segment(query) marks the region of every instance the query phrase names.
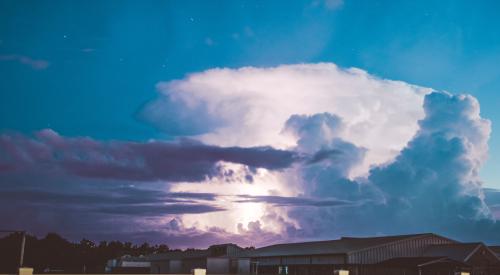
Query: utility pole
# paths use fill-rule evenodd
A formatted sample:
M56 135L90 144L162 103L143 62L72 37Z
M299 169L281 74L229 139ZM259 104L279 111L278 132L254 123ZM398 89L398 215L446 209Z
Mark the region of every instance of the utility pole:
M22 235L21 246L20 255L19 266L20 268L23 267L24 258L24 254L26 238L26 231L14 230L0 230L0 233L21 233Z
M26 232L24 231L22 231L22 240L21 245L20 260L19 267L23 267L24 255L25 246L26 238Z

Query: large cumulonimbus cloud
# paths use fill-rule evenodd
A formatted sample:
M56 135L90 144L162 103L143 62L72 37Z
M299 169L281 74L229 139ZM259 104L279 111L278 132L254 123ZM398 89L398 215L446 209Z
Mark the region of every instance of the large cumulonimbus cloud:
M302 167L301 172L306 183L311 185L312 192L319 197L335 197L353 200L366 200L359 207L334 209L304 210L293 209L290 214L304 225L296 234L328 236L329 230L342 234L371 234L378 232L395 234L427 231L435 232L462 239L480 239L492 242L499 242L497 234L500 228L485 202L481 181L478 175L481 164L486 160L487 142L490 131L490 122L480 118L478 102L472 97L435 92L426 96L424 104L425 116L419 123L420 129L408 144L392 162L371 169L368 177L355 182L347 180L342 174L343 169L338 167L344 160L338 154L332 159L326 159L323 163ZM344 159L349 160L357 154L351 153ZM317 141L317 134L309 137ZM308 142L300 139L299 145Z
M429 231L464 240L482 240L499 243L500 196L498 190L484 189L478 171L487 158L490 122L480 117L479 104L472 96L451 94L396 81L381 79L358 69L343 69L329 63L286 65L270 68L215 69L189 75L182 79L158 84L159 97L145 106L141 113L141 118L179 140L175 142L151 141L147 142L101 141L90 138L63 137L51 130L42 130L32 137L7 133L0 136L0 205L14 205L21 215L0 207L0 218L20 227L35 228L39 232L54 230L72 236L99 239L115 236L133 240L163 241L178 247L203 246L218 242L236 242L242 245L263 245L278 241L333 238L343 235L399 234Z
M288 221L281 228L288 239L317 237L325 238L343 235L366 235L426 231L432 231L463 239L479 238L490 241L500 241L495 215L485 203L479 169L487 157L490 122L480 117L478 100L468 95L455 95L396 81L380 79L357 69L341 69L331 63L277 66L273 68L216 69L190 75L183 79L159 84L160 98L145 107L143 117L172 135L188 135L210 144L240 146L269 145L311 155L310 160L280 173L286 175L287 185L268 185L268 195L280 195L288 185L298 197L345 200L351 203L344 207L288 205L286 213L263 215L260 225L264 228L269 216ZM193 120L204 125L194 130L169 125L192 125ZM253 185L259 186L257 177Z

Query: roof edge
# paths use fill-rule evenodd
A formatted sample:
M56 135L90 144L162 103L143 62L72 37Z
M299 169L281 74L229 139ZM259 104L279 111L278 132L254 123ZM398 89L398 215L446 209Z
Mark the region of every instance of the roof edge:
M445 237L432 233L422 233L420 234L408 235L408 238L402 239L373 246L367 247L360 249L348 252L345 254L349 255L363 251L371 249L385 246L389 244L394 244L402 242L408 240L417 239L425 237L429 237L433 236L445 239L450 241L454 243L459 243L458 241ZM391 236L386 236L389 237Z

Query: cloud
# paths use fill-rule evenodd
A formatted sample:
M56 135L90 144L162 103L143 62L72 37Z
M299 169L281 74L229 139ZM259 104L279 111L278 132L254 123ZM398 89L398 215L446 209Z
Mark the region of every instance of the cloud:
M0 55L0 61L16 61L20 63L28 66L36 70L43 70L49 67L50 63L48 61L40 59L34 59L30 57L21 55L11 54L13 55Z
M272 146L276 148L286 149L296 145L296 138L282 132L285 122L293 115L312 115L318 113L327 113L335 115L344 121L344 128L336 135L358 147L367 149L364 161L350 172L351 176L359 176L367 173L371 166L383 164L393 159L418 130L418 122L424 115L422 105L424 97L431 89L411 85L403 82L380 79L358 69L342 69L331 63L285 65L269 68L213 69L189 75L183 79L166 82L162 82L157 85L160 95L157 99L147 104L141 112L142 119L156 126L167 134L174 136L189 136L209 144L224 146Z
M335 10L341 7L344 3L344 1L342 0L325 0L325 7L330 10Z
M102 207L95 210L100 213L116 214L128 216L128 217L136 215L142 217L152 216L155 217L160 217L171 214L183 214L204 213L220 211L224 211L225 209L209 205L199 204L187 204L183 204L161 205L150 205L122 206Z
M287 170L271 172L284 182L268 183L267 189L258 194L238 194L253 202L274 205L286 205L287 212L274 213L266 207L257 220L260 230L273 230L268 224L284 223L276 228L289 239L304 238L329 238L345 234L355 235L394 234L422 231L432 231L463 239L479 236L484 240L498 240L494 233L498 228L492 212L485 202L478 172L487 155L490 122L480 118L478 101L470 95L454 95L400 82L377 78L358 69L341 69L332 64L314 64L286 65L270 68L213 69L189 75L182 79L158 84L160 97L146 106L142 113L145 119L172 135L188 135L209 144L237 146L260 146L267 145L292 151L308 156L307 161L301 162ZM301 207L314 202L301 202L300 198L310 198L314 201L340 201L355 202L354 207ZM173 127L171 132L167 126L173 121L177 124L188 123L196 117L203 117L202 127L195 127L198 131ZM255 176L252 184L257 187L266 179ZM172 104L180 111L175 114L165 112ZM177 190L193 190L189 185L181 185Z
M293 148L296 151L312 155L308 163L311 164L322 164L318 167L323 170L327 165L329 172L334 170L339 174L335 177L340 177L347 178L352 168L363 161L366 153L366 149L358 147L355 145L342 139L340 134L345 126L340 117L329 113L322 113L311 115L292 115L285 123L284 131L292 134L296 139L297 146ZM310 166L308 170L313 170Z
M240 200L237 200L237 202L242 203L257 202L271 204L277 206L304 206L327 207L332 207L353 205L353 203L348 201L332 199L324 199L301 197L294 197L272 196L259 196L243 195L239 195Z
M493 216L496 220L500 220L500 190L486 188L488 189L484 189L485 199L486 204L487 204L490 209Z
M496 233L500 228L484 200L484 194L478 172L487 155L487 143L490 133L490 122L481 118L479 114L479 105L476 99L470 96L435 92L426 96L424 104L425 118L419 122L420 128L416 135L392 162L372 168L368 177L357 181L350 181L337 172L337 168L333 167L318 171L313 167L303 167L301 172L306 181L315 180L317 185L309 187L322 190L314 193L317 197L332 196L353 200L365 199L371 202L349 210L338 209L330 210L318 209L315 214L310 210L305 211L298 209L291 212L292 217L298 219L301 226L299 233L325 235L333 230L339 234L363 235L378 232L390 234L431 231L460 239L479 239L489 241L500 241Z
M271 170L286 169L301 158L293 152L282 150L277 150L270 147L256 147L250 148L210 146L194 141L184 140L177 142L166 142L154 141L142 143L113 141L109 142L100 142L87 137L77 138L69 138L63 137L51 130L43 130L36 133L36 138L31 138L20 135L0 135L0 151L2 155L0 162L5 171L42 170L50 169L54 172L67 173L86 178L92 178L143 181L155 181L159 180L174 181L199 181L215 175L221 171L217 167L219 161L239 163L256 168L265 168Z
M217 195L206 193L179 193L171 192L167 193L159 190L153 190L133 188L127 188L122 187L93 193L89 192L85 193L78 193L74 191L67 192L40 190L40 188L31 188L27 190L14 190L4 189L0 195L0 198L5 202L25 201L31 204L62 204L67 205L71 204L78 205L132 205L148 204L165 205L165 203L193 203L199 200L208 201L214 201Z
M225 211L222 207L212 204L218 195L206 193L167 192L168 186L164 184L155 186L135 187L118 182L108 182L104 184L99 181L92 182L60 177L54 182L50 179L28 175L17 175L13 177L0 176L1 185L0 200L0 217L8 219L11 226L18 228L24 228L32 233L41 235L55 231L78 240L84 236L97 238L101 235L123 232L131 233L142 227L158 229L151 224L151 220L160 220L178 215L187 215L195 213L207 213ZM155 242L161 242L158 238ZM121 240L127 241L125 237Z

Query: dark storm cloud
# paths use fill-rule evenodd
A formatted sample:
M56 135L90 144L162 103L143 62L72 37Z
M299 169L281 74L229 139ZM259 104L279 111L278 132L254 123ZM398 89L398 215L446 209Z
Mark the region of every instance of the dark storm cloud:
M194 199L210 201L215 201L218 195L214 193L199 193L181 192L172 192L168 193L168 195L173 197L187 199Z
M62 136L51 130L43 130L30 137L15 133L0 135L0 218L8 221L14 227L23 228L31 232L38 234L54 231L69 235L94 236L115 232L117 227L127 232L124 236L160 217L225 211L223 207L213 205L219 195L211 193L168 192L169 182L182 181L199 181L228 172L217 165L219 161L238 163L248 166L248 173L253 173L257 167L272 170L286 169L296 162L302 161L302 157L293 152L264 147L243 148L211 146L188 140L182 140L175 142L131 142L115 141L103 142L85 137L71 138ZM178 232L176 236L181 236L185 233ZM201 236L205 233L198 232Z
M314 164L320 162L324 160L331 159L340 154L343 152L337 149L328 149L326 150L321 150L317 152L312 156L308 162L308 164Z
M314 198L298 197L271 196L259 196L243 195L239 195L240 200L235 201L241 203L256 202L263 203L272 204L276 206L304 206L327 207L347 206L355 204L352 202L343 200Z
M254 147L250 148L210 146L193 141L185 140L171 143L154 141L142 143L134 142L101 142L88 138L69 138L63 137L51 130L44 130L37 133L35 138L30 138L20 135L1 135L0 140L0 167L4 167L0 172L19 171L31 171L42 170L51 174L67 173L87 178L94 178L139 181L155 181L159 180L174 181L199 181L218 174L217 162L223 161L243 164L253 168L264 168L272 170L278 170L287 168L300 159L296 153L288 151L274 149L270 147Z
M138 217L156 216L160 217L162 216L174 214L196 214L213 212L220 211L224 211L225 209L209 205L200 204L196 204L176 203L177 204L159 205L130 205L120 206L104 207L95 209L95 211L99 213L114 214L129 216L140 216Z
M5 202L18 201L23 201L28 204L52 204L75 205L91 205L100 204L104 205L123 204L149 204L154 203L158 204L169 203L191 203L197 200L210 201L214 201L217 195L209 193L168 193L157 190L152 190L124 188L119 188L113 191L101 190L98 194L98 190L88 191L88 193L74 192L64 193L60 191L50 191L33 189L23 190L3 190L0 194L0 200Z
M14 228L21 228L33 233L42 235L48 232L58 232L66 234L93 237L97 230L104 234L117 231L117 227L124 230L133 230L147 223L148 219L176 215L199 213L205 213L224 210L223 208L210 205L217 196L209 193L165 192L165 185L152 186L148 185L149 190L142 187L123 186L121 182L108 182L104 184L100 182L90 183L86 181L53 182L34 181L31 177L15 177L7 180L17 183L0 185L0 218ZM0 179L6 180L5 176Z

